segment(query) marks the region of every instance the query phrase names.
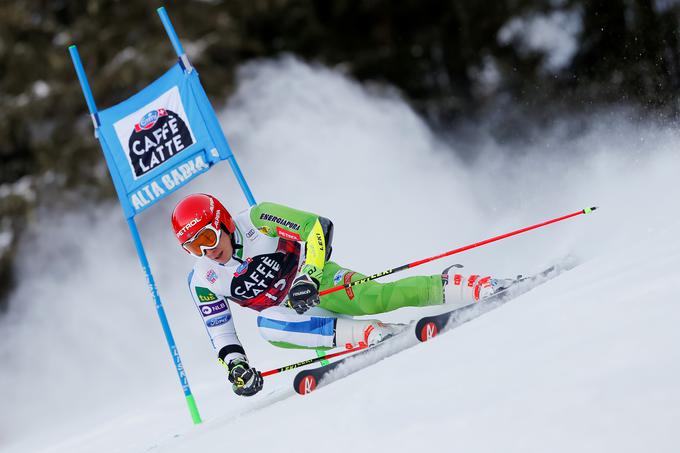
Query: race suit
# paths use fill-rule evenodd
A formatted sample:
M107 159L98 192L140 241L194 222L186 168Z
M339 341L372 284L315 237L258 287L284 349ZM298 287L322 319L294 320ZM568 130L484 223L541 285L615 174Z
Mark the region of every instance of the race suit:
M233 217L236 229L232 236L233 256L226 264L220 264L206 257L198 258L189 276L190 290L219 358L226 362L245 353L236 333L229 305L233 303L259 311L257 322L261 335L272 344L283 347L306 348L329 348L334 346L334 336L337 314L354 316L381 313L408 306L421 306L442 304L442 275L411 277L383 284L372 281L323 296L319 305L300 315L286 305L288 292L296 276L305 273L319 281L321 290L360 279L364 276L330 261L333 224L326 218L273 203L263 202Z

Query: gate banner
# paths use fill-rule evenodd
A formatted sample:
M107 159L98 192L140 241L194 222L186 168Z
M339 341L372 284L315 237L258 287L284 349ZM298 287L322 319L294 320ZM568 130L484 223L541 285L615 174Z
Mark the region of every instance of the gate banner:
M228 146L217 146L223 142L217 134L222 134L221 130L215 132L216 116L204 92L195 69L187 72L178 63L158 79L138 93L117 105L98 112L100 123L99 136L126 218L133 217L204 172L217 162L230 156L231 152Z

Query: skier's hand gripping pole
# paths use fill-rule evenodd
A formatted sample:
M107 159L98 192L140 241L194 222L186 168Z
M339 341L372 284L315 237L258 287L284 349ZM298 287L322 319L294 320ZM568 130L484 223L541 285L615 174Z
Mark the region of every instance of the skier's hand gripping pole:
M390 269L372 275L343 285L339 285L319 292L319 296L323 296L338 291L358 285L388 275L418 266L425 263L449 256L494 242L532 230L568 219L583 214L588 214L597 209L597 207L585 208L576 212L559 217L497 236L478 242L454 249L432 257L427 258Z
M228 378L232 385L232 389L236 395L243 396L252 396L259 392L263 387L263 380L262 373L251 367L245 357L232 359L227 363L220 359L218 360L227 368L228 374Z

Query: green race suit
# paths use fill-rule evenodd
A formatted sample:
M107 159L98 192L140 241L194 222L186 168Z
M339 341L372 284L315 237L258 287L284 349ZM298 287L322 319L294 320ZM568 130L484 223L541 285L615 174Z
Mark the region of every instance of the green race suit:
M416 307L441 304L443 300L443 287L441 274L430 276L414 276L387 283L379 283L375 281L370 281L323 296L319 306L333 312L356 316L382 313L409 306ZM331 261L325 264L320 291L336 286L358 280L366 276L344 268Z
M366 277L343 267L331 261L325 262L329 254L325 252L331 245L326 243L328 238L322 223L329 223L326 219L313 214L272 203L264 202L251 209L250 217L256 228L269 236L306 242L306 253L302 271L316 279L320 284L320 291L326 289ZM441 304L443 300L443 292L441 275L411 277L388 283L380 283L372 281L326 295L321 297L320 307L336 313L356 316L382 313L409 306L416 307Z

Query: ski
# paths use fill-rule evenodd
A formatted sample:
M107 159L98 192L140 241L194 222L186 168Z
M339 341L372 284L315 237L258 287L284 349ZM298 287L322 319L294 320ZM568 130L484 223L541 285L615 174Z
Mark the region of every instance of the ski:
M342 370L335 370L341 365L347 365L351 363L343 359L341 359L324 366L304 370L297 373L293 383L295 391L299 394L304 395L310 393L320 386L330 382L331 375L338 374L332 380L336 380L373 363L372 361L366 365L344 369L342 373L337 373ZM384 351L379 360L407 348L417 343L414 341L410 341L408 346L402 346L389 353L387 346L392 344L399 343L397 339L402 338L411 340L410 334L415 323L411 322L410 324L404 326L403 330L373 346L367 347L360 351L346 358L351 359L355 362L363 356L374 354L380 351Z
M381 360L452 329L489 311L525 293L539 285L574 267L573 265L553 265L538 273L525 277L519 276L514 284L494 295L478 303L436 315L423 317L408 324L403 330L374 346L362 350L351 355L324 366L302 370L295 377L293 383L294 389L298 394L303 395L310 393L319 388L349 375Z
M416 322L415 334L420 342L427 341L446 330L450 329L479 316L515 298L554 277L566 269L553 265L535 274L525 277L519 276L513 284L481 302L439 314L421 318Z

